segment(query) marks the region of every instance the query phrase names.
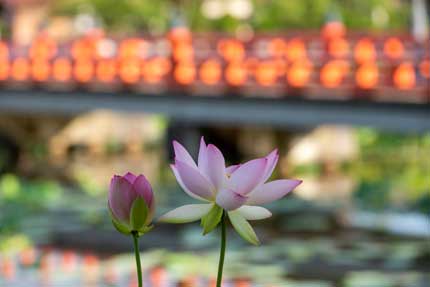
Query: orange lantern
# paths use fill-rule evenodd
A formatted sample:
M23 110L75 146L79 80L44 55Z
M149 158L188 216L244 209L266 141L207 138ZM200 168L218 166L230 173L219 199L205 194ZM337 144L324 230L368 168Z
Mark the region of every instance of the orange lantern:
M75 41L72 45L71 52L73 59L79 61L83 60L86 61L90 60L94 57L95 53L95 49L93 43L87 39L82 39Z
M293 63L292 63L287 72L287 80L288 84L295 88L301 88L307 85L309 82L311 76L312 70L312 65L310 61L306 60L300 60Z
M360 64L365 63L372 61L375 61L376 57L376 49L374 43L370 39L364 38L358 41L355 46L354 51L354 55L356 62Z
M171 68L171 62L167 59L163 57L156 57L154 58L149 60L143 63L141 67L142 69L142 75L145 81L145 82L152 83L157 83L161 81L163 77L167 75L170 72Z
M243 43L237 40L233 39L224 39L219 41L217 49L219 54L227 61L238 61L242 60L245 56L245 49Z
M180 84L184 85L188 85L192 83L195 79L196 75L196 70L194 64L190 62L185 62L183 63L179 63L175 68L174 73L174 77L176 81Z
M231 85L236 86L243 85L246 81L248 76L247 71L243 64L240 62L235 62L228 65L225 71L225 77L227 82Z
M187 27L174 27L169 33L168 37L171 42L172 40L173 44L176 44L182 42L182 43L186 42L190 43L192 40L192 35L190 31Z
M8 59L9 57L9 49L6 43L5 43L1 41L0 42L0 59Z
M402 57L404 53L404 48L403 44L400 40L400 39L393 37L391 37L385 41L383 50L385 55L392 59L398 59Z
M405 62L401 64L395 69L393 76L393 82L396 87L402 90L407 90L411 89L415 86L416 80L415 72L413 64L410 62Z
M362 65L357 69L355 77L356 83L359 88L364 89L369 89L376 88L374 87L378 84L379 76L378 67L373 63L367 63Z
M301 39L295 38L288 41L285 53L286 53L286 57L288 61L293 62L297 60L299 60L307 58L307 53L305 44Z
M263 61L261 62L260 62L255 72L255 76L256 80L260 85L265 86L269 86L275 84L277 80L278 74L276 63L272 61Z
M48 80L50 75L51 67L48 61L41 59L43 60L35 60L32 62L31 71L32 76L35 81L39 81L39 82Z
M85 83L90 81L93 77L94 71L94 67L92 61L86 60L79 60L81 61L76 61L73 69L74 77L77 81Z
M218 61L213 59L209 59L202 63L200 67L199 72L200 80L205 84L209 85L213 85L219 82L221 78L222 74L222 70L221 65Z
M115 79L117 70L116 67L116 61L112 59L108 60L101 60L97 63L96 72L96 76L99 81L106 83L113 82Z
M275 57L280 57L284 56L285 51L287 46L285 41L281 38L275 38L270 41L269 48L271 55Z
M65 82L70 80L71 78L72 70L72 66L71 61L67 58L58 58L53 61L52 68L52 76L56 81Z
M119 75L122 80L123 81L127 84L133 84L137 83L140 79L140 61L137 59L128 59L121 61L119 69Z
M9 61L5 59L1 59L0 57L0 81L3 81L8 79L9 75L10 68L9 63Z
M175 61L180 62L185 62L185 61L189 62L193 60L194 55L194 51L192 45L187 43L180 43L173 48L173 57Z
M52 58L56 54L57 50L57 45L55 41L50 38L46 36L41 36L37 38L36 38L32 44L30 48L29 54L31 59L38 60L48 60Z
M127 59L130 58L143 58L146 52L146 44L144 40L143 39L135 38L130 38L132 39L127 39L121 42L118 55L121 60Z
M344 58L348 56L350 48L347 40L343 38L337 38L330 40L328 43L328 52L330 56L337 58Z
M334 60L326 63L322 68L320 72L320 80L323 86L327 88L334 88L340 86L349 68L348 63L345 61L338 60Z
M430 60L423 60L419 65L419 69L422 76L427 79L430 79Z
M24 58L17 58L12 62L11 69L11 77L15 80L20 81L24 81L28 79L30 71L30 65L28 59Z
M331 21L327 23L326 23L323 28L321 32L323 37L326 39L332 39L342 37L346 34L346 28L344 24L342 22L338 21Z

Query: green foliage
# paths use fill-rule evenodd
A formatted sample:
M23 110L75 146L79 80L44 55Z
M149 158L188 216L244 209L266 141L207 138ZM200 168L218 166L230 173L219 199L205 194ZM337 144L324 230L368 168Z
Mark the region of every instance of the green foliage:
M371 20L373 10L378 7L386 10L388 17L387 27L394 29L404 29L408 27L410 20L410 1L377 0L359 1L361 0L346 0L342 10L343 18L347 26L353 28L367 28L376 29L378 28Z
M255 0L256 7L255 8L256 12L252 20L253 26L260 30L282 30L294 28L319 28L324 23L325 11L328 11L331 0L322 0L314 1L310 0L298 1L289 1L275 0L273 1Z
M17 253L17 252L30 247L32 246L31 240L26 236L22 234L13 234L15 235L7 236L0 236L0 254L5 255Z
M112 141L107 142L105 146L105 150L106 154L111 155L119 154L124 151L124 147L122 143L116 141L110 140Z
M253 0L254 12L251 18L247 20L236 19L228 15L217 19L208 19L201 13L201 5L203 1L183 1L163 0L159 1L137 0L61 0L55 1L53 14L74 15L81 13L88 13L97 16L101 21L105 28L111 31L132 32L139 32L146 31L158 33L167 31L172 23L179 19L184 20L193 31L216 31L233 32L240 26L246 23L256 30L276 30L320 28L329 16L339 15L348 28L357 29L407 28L409 23L410 5L409 1L375 0L293 0L289 1L283 0ZM386 27L380 27L372 21L372 14L377 9L383 10L387 17Z
M389 203L390 190L390 186L389 182L385 181L380 181L376 182L361 182L358 187L354 195L355 199L366 209L381 210L385 208L388 201Z
M159 31L163 31L167 30L170 2L168 1L151 1L129 0L115 1L117 0L63 0L61 1L55 1L53 13L59 15L75 15L81 13L95 14L101 20L103 25L112 31L131 32L146 30Z
M320 175L323 171L323 165L320 163L313 163L315 164L298 165L292 168L292 169L291 173L297 175L308 175L306 176L316 177Z
M0 206L7 204L18 204L24 205L31 209L39 209L46 208L55 204L59 200L63 190L56 182L43 180L27 182L28 181L21 181L16 175L10 174L5 174L0 179L0 198L2 199L0 202Z
M15 175L9 174L4 174L0 180L0 193L2 198L7 199L13 199L18 197L20 192L21 188L19 180Z
M385 190L386 195L380 199L385 199L385 204L391 203L402 206L409 206L430 194L430 163L429 159L430 151L430 134L418 135L401 135L380 133L367 129L358 129L357 135L361 148L361 157L353 166L353 173L361 182L380 187L376 190ZM363 205L367 205L366 196L362 198ZM358 195L363 194L359 190Z
M94 197L96 197L104 195L106 191L105 187L100 187L98 183L96 182L92 176L83 171L76 171L74 174L74 178L82 191Z
M43 214L48 209L58 206L61 198L63 194L63 190L56 182L44 180L23 180L12 174L6 174L0 177L0 254L3 247L9 249L7 238L12 238L18 232L26 232L22 226L26 224L36 216ZM23 235L16 238L17 244L11 244L17 247L21 246L22 238L27 238Z
M430 184L430 134L413 135L395 134L380 132L374 129L360 128L355 131L360 150L360 154L356 160L348 162L339 163L340 170L345 174L354 179L358 184L354 194L355 203L365 209L376 209L395 208L420 210L424 212L429 212ZM302 175L313 178L324 177L323 162L298 166L293 168L292 173L298 177Z

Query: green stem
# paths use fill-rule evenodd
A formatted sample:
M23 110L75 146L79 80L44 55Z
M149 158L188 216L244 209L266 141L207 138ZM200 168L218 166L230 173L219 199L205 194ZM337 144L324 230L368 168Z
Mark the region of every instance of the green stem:
M140 257L138 241L138 238L139 236L137 231L132 231L133 240L136 263L138 279L138 286L141 287L143 286L142 279L142 273Z
M220 254L218 267L217 282L216 287L221 287L223 271L224 262L226 246L226 213L224 210L223 213L221 221L221 241Z

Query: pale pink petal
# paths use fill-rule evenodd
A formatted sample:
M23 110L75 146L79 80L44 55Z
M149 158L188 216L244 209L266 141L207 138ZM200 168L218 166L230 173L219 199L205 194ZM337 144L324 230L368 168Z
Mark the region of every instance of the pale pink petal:
M118 176L114 176L111 181L109 193L109 205L114 215L117 219L122 221L128 224L130 211L131 206L133 197L132 194L132 185L125 178Z
M131 172L127 172L123 177L132 184L133 184L134 180L136 179L136 175L135 175L132 173Z
M185 223L194 221L198 220L210 211L214 204L191 204L189 205L185 205L177 208L161 216L158 221L172 223Z
M135 180L133 184L133 188L136 193L140 196L143 197L148 207L151 207L153 199L153 193L152 188L150 184L144 175L139 175Z
M249 198L246 203L250 205L257 205L264 204L272 202L281 198L298 186L303 181L299 180L295 180L284 179L272 181L261 186L251 193L249 194Z
M175 160L177 160L186 163L192 167L196 168L197 167L196 164L191 156L188 152L179 142L175 141L173 141L173 145L175 154Z
M214 193L214 187L211 182L210 182L196 169L185 163L180 161L176 161L175 166L181 178L183 183L189 191L201 197L209 200L213 199Z
M207 164L207 147L203 137L201 137L200 144L199 152L198 157L198 166L200 170L206 168Z
M250 220L258 220L265 219L271 217L272 213L268 210L265 208L258 206L254 206L244 205L237 209L237 212L241 214L245 219Z
M261 179L264 175L267 163L267 158L261 158L259 159L251 160L242 165L234 172L232 174L229 181L228 180L228 185L230 188L243 195L245 195L250 192L260 183Z
M232 176L230 175L237 170L241 165L242 164L238 164L236 165L232 165L226 168L226 172L228 176Z
M208 179L209 179L208 166L207 149L207 146L204 140L204 137L201 137L199 150L198 161L198 168L202 175L203 175Z
M223 155L219 149L215 146L209 143L207 150L207 174L212 183L216 189L222 188L223 184L226 179L225 166L225 161Z
M218 193L216 198L216 202L219 206L228 211L237 209L237 208L241 206L246 202L247 198L247 197L238 193L237 193L230 189L220 189Z
M261 181L261 183L263 183L267 181L269 179L273 172L275 168L279 158L279 154L277 148L270 153L270 154L266 156L266 158L268 161L266 168L265 173Z
M171 164L170 166L175 176L178 183L184 191L186 193L190 196L198 200L204 201L208 201L207 200L191 192L185 185L182 180L180 175L175 166L176 165Z

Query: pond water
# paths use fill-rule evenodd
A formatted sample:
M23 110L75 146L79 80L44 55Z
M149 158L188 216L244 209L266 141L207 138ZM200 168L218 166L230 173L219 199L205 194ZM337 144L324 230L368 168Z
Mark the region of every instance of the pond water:
M303 187L282 200L267 206L275 215L267 221L252 223L263 245L257 247L246 245L234 231L229 229L225 286L372 287L427 287L430 280L430 223L425 211L430 205L427 192L430 187L424 176L430 165L424 156L430 149L429 140L422 136L409 138L383 137L373 131L359 131L360 155L350 162L324 162L290 167L285 150L276 177L296 177L304 179ZM193 203L178 187L168 168L162 144L158 143L144 153L132 152L122 153L120 147L110 146L114 151L103 156L96 153L82 153L74 151L72 157L66 158L66 164L46 159L24 163L17 172L0 175L0 286L136 286L134 260L131 254L131 239L117 233L111 225L106 208L106 185L113 170L119 173L128 168L137 171L145 170L153 179L159 208L157 215L185 203ZM202 237L200 227L196 224L180 225L157 224L156 229L141 239L145 286L213 286L218 256L218 231Z

